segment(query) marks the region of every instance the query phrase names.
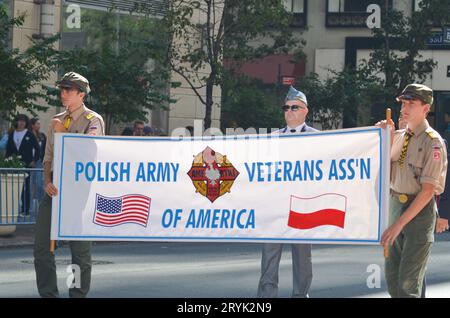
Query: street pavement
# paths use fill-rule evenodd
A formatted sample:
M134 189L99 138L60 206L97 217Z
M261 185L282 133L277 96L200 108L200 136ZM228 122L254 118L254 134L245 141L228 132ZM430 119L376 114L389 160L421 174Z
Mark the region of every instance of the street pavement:
M177 298L255 298L260 271L261 244L237 243L203 243L181 242L177 243L159 242L154 243L140 242L105 242L93 244L93 263L92 284L89 296L95 298L126 297ZM363 297L388 297L384 278L383 249L379 246L313 245L313 270L314 276L309 297L318 298ZM30 227L27 234L22 234L21 240L22 244L5 244L5 238L0 238L0 297L38 297L33 264L31 235L33 231ZM437 240L433 248L427 276L428 284L427 297L450 297L450 233L436 235ZM280 282L279 297L289 298L292 286L291 254L289 245L285 245L280 266ZM70 250L66 243L56 251L58 281L61 297L68 297L66 282L68 275L66 269L70 261ZM372 288L368 287L367 280Z

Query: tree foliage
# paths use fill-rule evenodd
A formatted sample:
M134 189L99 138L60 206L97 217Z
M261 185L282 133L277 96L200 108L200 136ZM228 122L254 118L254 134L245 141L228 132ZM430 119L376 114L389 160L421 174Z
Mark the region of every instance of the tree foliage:
M108 12L86 12L83 17L88 44L88 48L78 48L60 53L58 60L61 74L70 71L78 72L84 76L90 81L91 93L86 100L89 106L104 116L107 134L111 129L112 125L122 122L128 122L138 119L145 120L150 110L157 108L166 108L170 100L166 92L169 79L168 72L161 61L165 58L165 52L167 41L157 21L146 18L140 18L130 15L119 15L112 10ZM55 105L59 105L59 100L55 98L50 102ZM51 94L56 95L57 91L49 87L48 89Z
M12 119L17 113L19 108L36 115L36 111L43 111L48 108L39 102L46 97L46 93L42 88L41 84L48 79L55 62L56 52L53 45L57 37L40 40L30 39L31 43L30 47L23 52L16 48L11 48L11 40L10 36L14 27L19 27L23 25L25 18L23 15L17 18L10 18L6 9L3 5L0 5L0 75L0 111L4 119Z
M342 113L353 113L360 124L367 125L373 124L373 118L367 115L373 100L377 98L376 94L379 93L380 88L374 76L351 68L346 68L340 72L332 72L331 76L324 80L320 80L316 73L312 73L297 81L296 86L305 93L308 99L309 109L309 119L315 123L319 123L322 130L336 129L340 127L343 118Z
M168 51L168 60L173 71L177 73L185 80L206 109L204 125L206 129L210 127L214 92L227 81L224 60L232 61L231 65L237 66L244 61L268 55L282 52L287 53L300 46L299 42L292 37L292 31L289 26L292 16L285 11L282 0L250 0L246 1L234 0L175 0L171 2L169 13L165 19L171 40Z
M378 47L371 52L369 60L363 62L359 67L364 74L377 76L378 87L374 86L373 95L378 98L371 113L379 119L384 115L384 108L395 104L395 98L407 84L415 82L424 83L431 74L437 63L431 58L424 58L421 51L427 48L427 39L436 31L442 31L442 27L450 24L450 2L446 0L421 0L420 5L420 10L415 12L408 16L403 12L389 7L389 1L385 0L382 10L381 21L381 28L374 28L372 33Z
M242 128L244 129L253 128L257 129L262 128L267 128L269 133L271 128L278 128L285 125L283 114L279 102L280 98L277 95L277 89L273 87L269 87L257 80L244 76L228 76L223 85L222 111L221 126L224 131L228 128Z

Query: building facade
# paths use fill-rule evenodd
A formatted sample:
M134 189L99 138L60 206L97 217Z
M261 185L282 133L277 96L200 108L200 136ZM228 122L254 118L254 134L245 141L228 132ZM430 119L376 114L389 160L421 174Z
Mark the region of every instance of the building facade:
M87 35L88 22L81 23L75 15L95 12L100 15L114 7L118 15L130 15L131 11L138 9L146 9L147 17L153 19L161 19L167 9L167 1L161 0L120 1L114 0L97 1L93 0L11 0L6 2L15 17L25 14L25 21L23 26L14 28L12 38L12 46L24 51L30 44L29 38L44 36L60 33L62 38L56 45L59 50L68 50L78 47L82 48L94 45ZM176 102L165 106L169 107L169 111L160 109L152 110L147 119L147 124L157 129L168 136L172 130L179 127L194 126L194 120L203 120L205 115L205 108L181 77L172 72L171 81L181 83L181 87L173 88L167 87L166 93ZM220 127L220 90L216 90L215 103L212 116L212 127ZM47 127L53 115L63 110L52 107L45 112L39 114L43 127ZM111 132L113 134L119 134L125 126L133 124L122 123L114 126ZM53 74L46 85L54 85L58 78L58 74ZM150 72L154 69L154 62L150 58L148 62ZM201 15L195 15L195 19L201 20ZM46 105L42 100L41 104Z
M258 62L244 65L244 72L262 80L269 85L287 85L297 78L313 72L318 73L320 80L331 76L330 70L341 71L347 65L357 65L361 61L368 58L373 44L372 32L366 22L368 16L367 7L374 4L380 4L387 0L284 0L286 9L294 13L293 29L296 37L306 40L304 51L307 59L302 63L295 65L290 62L290 56L270 56ZM57 44L60 49L69 49L75 46L86 46L91 44L87 42L83 25L79 26L71 24L70 17L74 6L78 6L83 10L103 12L114 5L125 14L137 3L146 6L156 20L164 14L166 0L118 1L106 0L102 1L88 0L10 0L9 4L14 15L26 14L25 24L20 28L14 28L12 45L23 50L29 45L28 37L58 33L62 35L61 41ZM450 131L450 33L448 38L442 33L437 32L429 39L427 49L421 52L424 58L432 58L437 64L432 73L425 83L435 91L435 102L429 117L430 123L441 132ZM154 110L148 117L149 124L160 129L168 134L174 129L179 127L194 126L194 120L203 120L205 115L205 107L182 77L173 72L171 80L182 83L180 87L168 90L169 96L177 101L169 105L170 111ZM418 9L420 0L388 0L391 6L408 14ZM215 88L212 127L220 127L221 107L220 109L221 95L220 88ZM45 128L52 116L61 110L50 108L46 113L40 114ZM199 13L193 17L199 24L203 23L204 17ZM55 73L47 84L52 84L58 79ZM119 126L115 132L119 133L123 127Z
M244 65L242 72L261 80L268 85L289 85L300 77L313 72L317 73L321 81L332 76L332 71L338 72L343 70L345 66L356 66L364 59L368 59L374 44L372 32L367 23L367 19L372 12L367 12L367 8L371 5L380 5L387 0L284 0L285 8L294 14L294 21L291 25L297 38L306 40L306 44L303 49L307 59L302 63L294 66L289 60L290 56L273 56ZM437 64L432 73L425 83L435 91L435 102L429 117L430 124L434 126L442 133L450 129L450 34L445 35L437 29L436 33L427 41L427 49L420 52L424 59L432 58ZM409 17L414 10L419 10L419 4L421 0L389 0L389 5L403 12ZM351 127L343 121L343 127Z

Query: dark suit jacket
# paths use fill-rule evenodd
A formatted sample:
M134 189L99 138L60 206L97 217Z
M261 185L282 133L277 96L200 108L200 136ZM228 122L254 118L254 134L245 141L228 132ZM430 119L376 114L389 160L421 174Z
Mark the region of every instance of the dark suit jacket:
M38 142L34 134L29 130L28 130L23 139L19 149L17 149L13 139L14 131L11 133L9 135L6 151L6 157L14 155L20 155L24 163L28 168L32 161L38 161L40 156L40 151ZM34 148L34 154L32 153Z

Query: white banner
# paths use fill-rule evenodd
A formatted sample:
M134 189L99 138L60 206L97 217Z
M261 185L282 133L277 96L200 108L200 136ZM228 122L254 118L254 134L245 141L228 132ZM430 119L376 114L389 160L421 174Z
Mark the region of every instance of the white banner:
M175 139L166 137L98 137L75 134L56 134L55 143L54 182L59 192L53 199L51 239L67 240L194 241L224 241L365 244L377 244L387 224L389 185L389 140L385 131L375 127L360 128L293 135L258 135Z

